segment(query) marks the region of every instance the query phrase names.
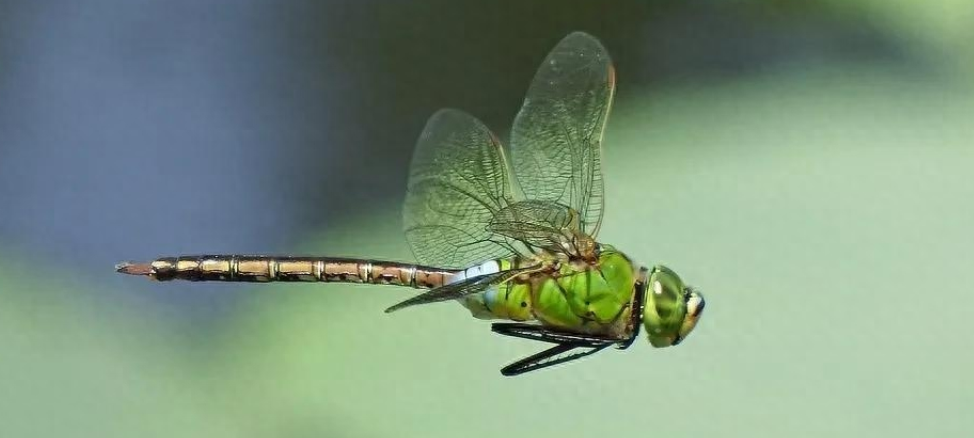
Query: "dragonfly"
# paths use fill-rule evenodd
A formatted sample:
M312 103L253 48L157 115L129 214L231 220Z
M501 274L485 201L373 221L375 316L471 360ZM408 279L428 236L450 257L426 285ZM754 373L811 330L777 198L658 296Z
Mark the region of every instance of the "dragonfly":
M491 330L497 334L540 342L549 347L501 368L502 375L515 376L585 357L612 347L627 349L643 329L650 344L658 348L678 345L694 329L705 307L704 296L664 265L642 266L613 246L596 240L604 213L604 187L601 160L602 141L615 90L615 69L605 47L591 35L578 31L563 38L545 58L531 83L511 131L509 151L483 122L459 109L441 109L429 118L414 149L402 215L404 233L418 264L353 258L246 255L198 255L160 258L146 263L123 262L115 270L156 280L259 282L325 282L383 284L427 290L388 308L386 313L424 304L457 301L477 319L492 320Z

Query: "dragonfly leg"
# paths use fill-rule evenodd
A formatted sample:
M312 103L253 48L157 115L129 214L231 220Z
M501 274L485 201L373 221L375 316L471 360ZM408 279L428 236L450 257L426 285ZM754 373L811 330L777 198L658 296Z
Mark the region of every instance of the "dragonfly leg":
M502 368L501 373L505 376L514 376L578 359L598 352L612 345L611 343L598 346L591 346L571 344L560 344L515 362ZM571 352L578 349L579 351Z
M502 335L545 342L558 344L569 343L581 345L592 346L610 345L624 340L557 330L537 324L521 323L494 323L492 326L492 331Z
M501 369L502 375L513 376L563 363L590 355L600 351L619 342L621 340L568 332L559 331L536 324L514 323L494 323L491 330L502 335L556 344L552 347L517 361Z

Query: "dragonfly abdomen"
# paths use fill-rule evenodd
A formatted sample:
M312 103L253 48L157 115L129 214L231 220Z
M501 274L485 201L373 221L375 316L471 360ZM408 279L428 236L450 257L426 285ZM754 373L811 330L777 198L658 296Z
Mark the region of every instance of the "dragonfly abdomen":
M347 258L237 255L200 255L196 256L164 257L145 264L123 263L116 268L120 272L146 276L161 281L179 280L194 281L262 282L328 282L385 284L427 289L441 286L462 272L401 263Z

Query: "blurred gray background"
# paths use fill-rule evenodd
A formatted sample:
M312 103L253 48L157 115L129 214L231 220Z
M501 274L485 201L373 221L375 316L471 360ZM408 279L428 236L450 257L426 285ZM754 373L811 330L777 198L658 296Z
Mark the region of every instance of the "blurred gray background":
M964 408L974 403L967 275L971 265L974 141L974 5L963 1L687 2L215 1L6 1L0 1L0 344L0 436L202 436L576 436L641 434L663 436L967 436L974 424ZM616 63L619 85L606 139L607 211L601 238L648 264L666 262L708 295L708 313L692 337L677 349L654 351L647 344L519 379L500 378L497 368L539 347L490 335L488 327L450 304L385 316L381 310L410 293L382 287L315 285L155 284L113 274L113 263L187 253L297 253L411 259L398 225L411 149L427 117L440 107L465 108L504 138L535 69L556 41L575 29L600 37Z

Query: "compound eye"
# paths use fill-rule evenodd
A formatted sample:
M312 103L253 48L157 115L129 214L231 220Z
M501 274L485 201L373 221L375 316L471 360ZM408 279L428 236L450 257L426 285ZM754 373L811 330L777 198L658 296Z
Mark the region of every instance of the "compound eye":
M660 318L665 319L669 317L680 308L679 304L684 300L684 287L679 277L667 268L659 267L653 274L651 280L651 290L657 313Z

